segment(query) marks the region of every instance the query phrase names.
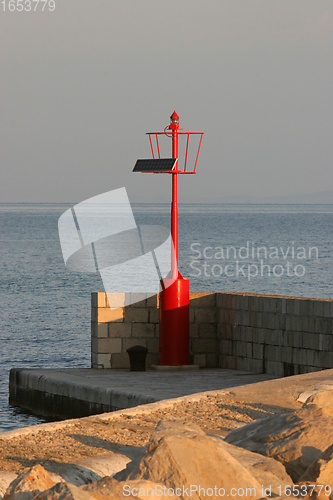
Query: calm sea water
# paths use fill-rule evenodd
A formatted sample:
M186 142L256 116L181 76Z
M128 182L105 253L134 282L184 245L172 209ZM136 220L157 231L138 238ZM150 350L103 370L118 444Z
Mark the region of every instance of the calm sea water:
M104 290L99 275L74 273L65 268L60 247L57 224L60 216L72 204L0 204L0 246L1 258L0 291L1 306L0 327L0 432L44 421L44 419L8 405L8 383L9 371L12 367L47 368L90 367L90 293ZM179 234L180 272L190 278L192 291L241 291L327 298L333 298L333 261L332 256L333 230L333 205L182 205L180 209ZM137 224L160 224L170 228L169 205L132 205Z

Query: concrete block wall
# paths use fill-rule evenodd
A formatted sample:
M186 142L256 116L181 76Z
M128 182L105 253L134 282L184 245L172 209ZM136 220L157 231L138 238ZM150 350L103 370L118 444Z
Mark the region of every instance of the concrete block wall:
M190 293L190 361L202 367L212 368L217 367L244 370L281 376L303 373L333 367L333 300L264 295L259 294L223 293ZM126 349L134 345L145 345L149 350L147 357L147 369L159 361L159 307L157 295L126 306L126 294L92 293L92 368L129 368L129 360Z
M219 366L223 368L246 370L271 374L279 376L289 376L333 367L333 300L251 294L227 293L217 293L217 333L219 340Z
M129 368L129 357L126 351L130 346L141 345L148 348L147 361L147 367L158 363L159 355L159 320L158 299L157 295L140 300L130 305L125 305L130 295L123 293L92 293L91 300L92 309L91 320L91 368Z
M96 368L115 368L129 369L128 348L135 345L142 345L148 348L147 361L147 369L159 362L159 306L158 295L143 299L130 305L125 305L129 300L129 294L113 293L92 293L91 338L91 367ZM191 361L203 367L218 367L219 363L218 356L218 342L216 334L216 320L217 316L216 303L216 293L190 293L190 347ZM133 299L140 299L139 295Z

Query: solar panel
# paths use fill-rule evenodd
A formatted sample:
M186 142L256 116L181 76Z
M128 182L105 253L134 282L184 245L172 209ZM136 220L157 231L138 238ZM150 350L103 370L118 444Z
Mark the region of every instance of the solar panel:
M174 169L176 164L177 160L176 158L164 158L160 159L138 159L134 167L133 172L154 173L161 173L169 171Z

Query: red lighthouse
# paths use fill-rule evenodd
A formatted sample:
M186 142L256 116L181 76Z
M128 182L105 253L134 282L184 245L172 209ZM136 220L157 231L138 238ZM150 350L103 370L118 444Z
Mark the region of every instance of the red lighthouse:
M133 172L168 173L172 175L171 231L172 240L171 269L167 277L161 280L160 304L159 335L160 366L189 365L189 280L183 277L178 269L178 211L177 188L177 174L195 174L203 135L203 132L184 132L179 129L179 115L174 111L170 118L170 125L162 132L148 133L153 156L152 160L137 160ZM199 143L194 167L192 171L187 170L189 143L191 134L199 136ZM161 158L160 153L159 136L172 137L172 158ZM179 136L186 136L186 143L184 163L180 166L178 147L179 143ZM155 158L152 137L155 137L158 158Z

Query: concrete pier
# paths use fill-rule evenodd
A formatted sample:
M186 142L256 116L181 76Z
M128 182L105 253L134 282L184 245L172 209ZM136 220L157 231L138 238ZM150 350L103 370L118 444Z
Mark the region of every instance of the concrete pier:
M63 418L72 418L119 410L168 399L175 398L207 391L226 389L277 378L266 374L258 374L242 371L223 369L208 369L196 371L164 372L149 371L143 372L131 372L127 370L67 369L21 369L17 368L11 370L9 387L10 393L10 404L28 409L39 415Z

